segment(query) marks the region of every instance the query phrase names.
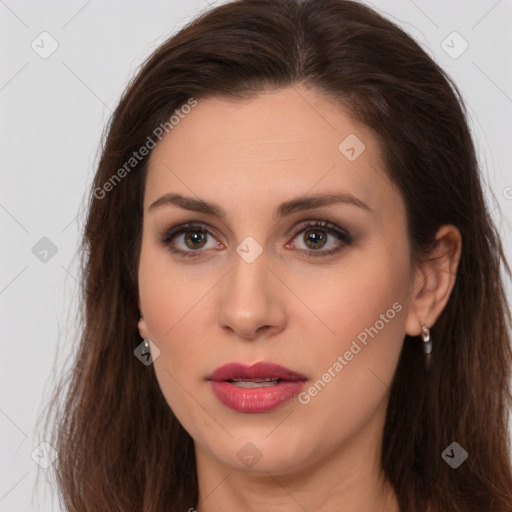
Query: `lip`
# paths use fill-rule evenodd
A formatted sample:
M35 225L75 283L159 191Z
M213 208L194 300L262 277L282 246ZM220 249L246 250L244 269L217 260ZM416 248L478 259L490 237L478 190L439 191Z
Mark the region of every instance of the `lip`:
M304 386L307 380L305 376L282 366L266 362L259 362L250 366L239 363L232 363L219 367L207 378L214 393L221 403L233 410L246 413L264 413L275 409L287 402L299 393ZM235 379L242 379L247 380L268 378L280 381L275 385L256 388L240 388L227 381Z

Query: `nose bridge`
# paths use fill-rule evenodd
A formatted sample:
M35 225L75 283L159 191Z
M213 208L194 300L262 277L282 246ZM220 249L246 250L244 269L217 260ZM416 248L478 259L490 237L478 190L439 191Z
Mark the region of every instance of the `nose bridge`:
M253 252L250 258L246 256L255 250L250 241L240 243L234 259L233 267L226 277L219 303L218 319L221 327L232 330L245 338L252 338L258 335L258 332L267 331L277 332L283 329L286 315L282 301L278 295L276 285L272 282L273 276L267 266L267 256L264 251L255 257Z

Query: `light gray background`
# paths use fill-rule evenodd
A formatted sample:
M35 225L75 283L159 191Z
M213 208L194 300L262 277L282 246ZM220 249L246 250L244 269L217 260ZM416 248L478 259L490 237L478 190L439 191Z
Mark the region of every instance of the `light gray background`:
M154 0L150 2L79 0L65 2L0 0L0 68L1 152L0 221L2 245L0 275L0 312L2 323L2 345L0 395L0 511L60 511L50 488L45 495L34 486L37 466L30 455L42 440L36 420L52 386L52 369L57 352L60 367L73 342L73 316L76 306L76 250L82 215L79 210L92 178L102 131L124 88L140 63L165 39L209 4L204 0ZM379 0L369 4L388 15L414 36L455 80L469 105L472 125L485 174L486 190L496 217L501 207L503 218L497 217L509 258L512 254L510 219L512 215L511 131L512 91L509 51L512 46L512 0L394 0ZM58 252L44 263L31 250L42 237L49 237ZM59 43L56 51L44 60L31 47L32 42L50 49L50 39L41 42L41 32L46 31ZM445 39L456 30L470 46L458 59L452 57L464 44L457 36ZM451 57L441 45L451 45Z

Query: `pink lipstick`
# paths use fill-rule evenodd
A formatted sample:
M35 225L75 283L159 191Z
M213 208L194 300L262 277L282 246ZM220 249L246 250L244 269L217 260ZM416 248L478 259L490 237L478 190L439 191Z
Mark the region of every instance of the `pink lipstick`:
M239 412L250 413L263 413L273 410L291 399L299 393L307 380L305 376L284 367L272 363L260 362L251 366L247 366L239 363L231 363L218 368L206 379L210 382L214 393L223 405Z

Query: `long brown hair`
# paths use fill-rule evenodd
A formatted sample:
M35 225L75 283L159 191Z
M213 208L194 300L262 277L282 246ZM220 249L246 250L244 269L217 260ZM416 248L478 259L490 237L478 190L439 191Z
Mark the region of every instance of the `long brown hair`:
M391 389L382 447L382 469L396 491L401 511L506 512L512 511L512 476L508 430L508 413L511 401L509 384L512 359L509 336L510 318L501 271L510 273L497 232L484 201L475 150L468 126L465 105L455 84L417 44L397 26L360 3L342 0L240 0L221 5L200 15L156 50L127 88L110 121L90 194L82 250L83 312L81 338L71 371L62 378L49 407L47 440L60 454L53 467L63 503L68 511L184 511L196 505L198 494L193 441L170 410L158 385L153 367L143 365L133 354L141 339L138 331L137 280L147 156L113 183L112 178L154 133L155 129L191 98L222 97L241 100L262 91L302 85L339 102L353 118L368 125L381 143L385 170L405 199L413 263L427 256L437 229L444 224L455 224L463 236L463 247L456 283L447 306L432 330L436 355L429 373L424 370L420 345L406 338ZM453 470L440 455L454 440L468 452L467 461Z

